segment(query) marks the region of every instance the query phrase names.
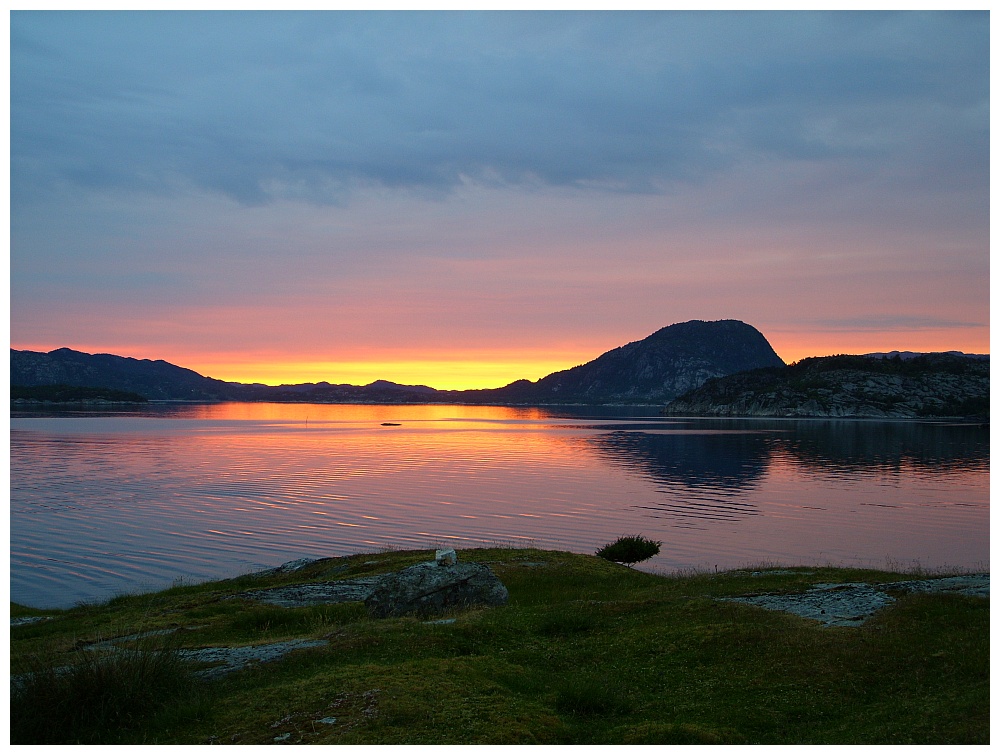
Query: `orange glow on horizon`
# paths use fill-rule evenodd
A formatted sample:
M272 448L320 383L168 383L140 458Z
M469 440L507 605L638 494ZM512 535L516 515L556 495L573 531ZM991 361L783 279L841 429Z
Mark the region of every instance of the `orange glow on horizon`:
M822 332L765 334L775 351L788 364L810 357L817 357L841 354L860 354L898 351L931 352L961 351L972 354L990 354L990 348L988 328L965 331L882 332Z
M367 385L379 379L405 385L425 385L441 390L454 390L501 387L520 379L536 380L549 374L583 363L589 359L571 360L464 360L454 359L321 362L322 361L250 362L199 360L199 367L191 367L202 374L223 380L245 383L261 383L269 385L327 382L335 384Z
M423 385L442 390L499 388L521 379L534 381L553 373L591 361L602 353L601 349L554 347L548 350L522 349L465 350L446 353L399 351L378 352L370 348L360 353L345 354L341 360L319 360L304 354L261 353L249 350L245 353L189 353L128 345L97 345L79 344L68 347L76 351L93 354L111 354L138 359L164 360L176 366L192 370L203 376L230 382L273 385L327 382L333 384L367 385L380 379L404 385ZM47 353L66 345L12 344L10 348Z
M550 349L482 349L435 353L431 350L389 350L382 352L372 349L346 354L340 360L316 359L311 355L262 352L250 349L242 353L181 352L177 350L121 344L76 344L67 348L90 354L110 354L138 359L163 360L177 366L192 370L205 377L232 382L273 385L327 382L331 384L367 385L380 379L404 385L422 385L444 390L499 388L521 379L535 380L595 359L604 350L597 348L555 346ZM67 345L33 344L11 344L11 348L46 353Z
M435 353L429 350L379 351L372 349L342 355L342 360L316 359L304 353L286 354L255 351L207 354L203 352L122 344L74 345L68 348L92 354L107 353L139 359L164 360L207 377L233 382L274 385L327 382L333 384L366 385L381 379L405 385L425 385L441 390L498 388L520 379L534 380L593 360L613 346L587 346L581 342L545 350L512 348L460 350ZM788 364L808 357L894 351L927 352L957 350L969 353L990 354L989 328L963 330L864 332L824 331L762 331L778 355ZM15 349L48 352L66 345L10 344ZM637 339L622 338L621 344Z

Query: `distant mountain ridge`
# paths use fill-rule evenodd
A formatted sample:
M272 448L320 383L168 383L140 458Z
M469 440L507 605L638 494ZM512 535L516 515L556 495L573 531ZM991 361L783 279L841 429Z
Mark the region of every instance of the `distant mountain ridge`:
M231 394L240 385L205 377L192 370L174 365L162 360L138 359L107 354L90 354L66 348L61 348L47 353L11 350L11 386L65 385L131 391L152 400L219 400Z
M940 353L972 359L983 360L989 360L990 354L980 354L968 353L953 350L945 352L926 352L898 351L867 353L862 356L877 358L897 358L906 360L921 356L925 356L931 353Z
M272 386L223 381L201 375L195 371L160 360L137 359L108 354L90 354L66 348L62 348L46 353L11 349L11 386L67 385L130 391L152 400L169 401L290 401L325 400L336 402L380 402L397 403L400 398L432 395L438 392L426 386L405 386L381 380L366 386L338 385L325 383Z
M65 348L46 353L11 349L11 384L28 386L60 384L131 391L153 400L220 401L282 401L348 403L508 403L512 404L599 403L663 404L713 378L751 369L785 365L761 333L751 326L736 320L707 322L698 320L667 326L641 340L613 349L585 364L549 375L537 381L520 380L502 388L458 391L401 385L380 379L366 386L323 383L275 386L235 383L213 379L161 360L149 360L105 354L94 355Z

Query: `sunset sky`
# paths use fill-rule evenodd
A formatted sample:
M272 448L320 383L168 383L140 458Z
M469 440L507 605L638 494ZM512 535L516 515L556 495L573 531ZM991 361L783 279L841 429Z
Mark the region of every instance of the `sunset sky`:
M11 12L11 170L10 335L12 348L46 351L60 347L171 361L215 378L253 382L369 382L380 379L445 388L492 387L570 367L678 321L740 319L761 330L782 358L892 350L989 352L989 13L716 13L20 12Z

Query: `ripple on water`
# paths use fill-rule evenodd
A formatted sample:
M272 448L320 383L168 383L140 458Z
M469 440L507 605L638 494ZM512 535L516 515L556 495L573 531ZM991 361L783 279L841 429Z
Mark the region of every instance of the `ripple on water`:
M201 417L106 417L11 420L11 599L53 607L124 591L239 574L308 555L317 557L384 548L429 548L445 542L463 547L520 544L590 553L621 534L641 533L665 542L651 568L733 567L755 562L922 563L925 567L988 564L988 440L965 433L879 427L872 454L853 425L844 441L830 425L729 424L699 429L698 423L614 420L585 422L501 407L304 407L238 406L239 418L222 416L203 406ZM403 423L388 430L370 423L387 419ZM922 447L933 441L952 451ZM895 460L886 449L903 449Z

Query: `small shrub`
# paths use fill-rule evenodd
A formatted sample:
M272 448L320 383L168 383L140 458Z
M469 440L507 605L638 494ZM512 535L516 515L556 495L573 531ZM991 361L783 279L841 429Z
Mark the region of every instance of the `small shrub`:
M630 566L635 563L651 558L659 553L661 542L651 540L639 535L623 536L614 542L606 545L597 551L596 556L611 561L625 564Z

